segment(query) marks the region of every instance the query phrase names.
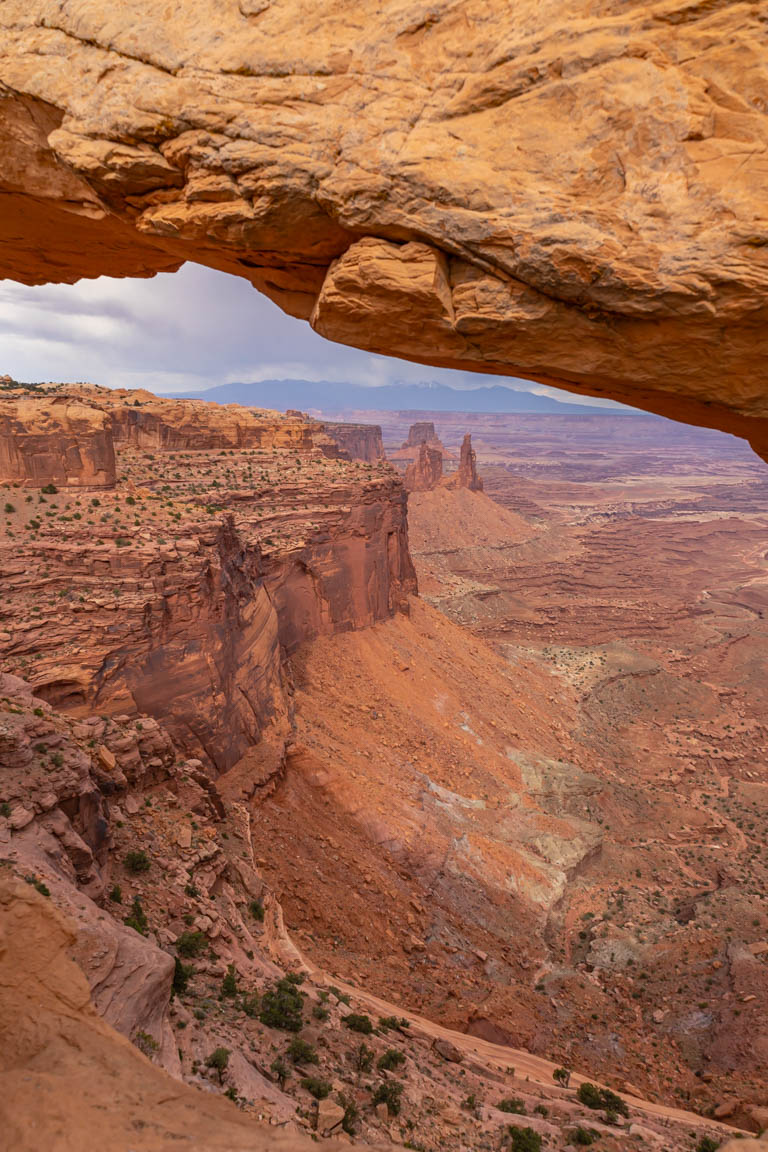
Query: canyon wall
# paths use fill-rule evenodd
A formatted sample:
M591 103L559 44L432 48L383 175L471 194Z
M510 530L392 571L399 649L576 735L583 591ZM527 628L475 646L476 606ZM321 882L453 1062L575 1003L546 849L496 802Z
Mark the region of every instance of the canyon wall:
M347 453L350 459L372 463L384 458L384 452L381 428L377 425L349 423L324 422L322 426L329 437L342 451Z
M425 491L433 488L441 481L443 470L443 455L441 451L422 441L419 447L417 459L407 464L405 475L405 486L408 491Z
M406 496L401 482L385 463L373 468L327 454L328 438L319 426L274 415L237 417L208 403L147 400L145 409L128 406L113 392L103 403L116 430L120 476L114 490L71 500L63 494L38 497L38 505L20 504L14 487L0 488L11 509L0 544L0 568L5 596L0 612L0 660L5 671L23 672L40 696L77 714L145 711L162 719L181 747L207 758L220 772L232 768L249 749L253 774L258 775L256 745L262 748L265 771L270 772L287 730L288 705L284 689L283 654L315 635L367 626L402 608L416 584L407 544ZM249 440L260 448L221 448L219 444ZM208 428L210 452L200 448ZM48 403L30 399L31 412Z
M309 16L299 1L198 0L194 8L141 2L104 9L92 0L5 0L0 15L0 139L3 145L1 274L26 283L73 281L84 275L150 275L190 260L239 275L329 339L425 363L528 377L743 435L768 452L768 395L764 375L768 286L764 107L768 86L764 18L760 4L640 2L569 0L555 11L535 0L446 0L413 6L362 0L353 13L337 0L321 0Z
M459 465L456 471L445 482L448 487L455 488L464 488L474 491L483 491L483 480L478 476L476 462L476 454L471 445L471 433L465 433L461 446Z
M115 457L110 423L104 412L79 398L42 398L29 399L22 396L0 397L0 483L20 483L26 487L42 487L49 485L68 487L107 487L115 484Z

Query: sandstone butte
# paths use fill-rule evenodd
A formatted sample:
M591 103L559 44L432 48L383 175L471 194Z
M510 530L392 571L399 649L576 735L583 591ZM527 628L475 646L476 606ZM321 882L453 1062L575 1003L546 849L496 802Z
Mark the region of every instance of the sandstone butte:
M483 491L483 481L477 474L476 454L471 445L471 434L466 433L461 444L458 468L451 475L443 476L443 466L444 454L442 446L435 436L433 423L425 425L412 425L408 441L400 452L412 449L411 438L418 434L418 428L432 430L432 440L422 439L419 445L417 455L407 465L404 479L405 487L409 492L428 491L440 485L452 490L465 489L472 491Z
M191 260L239 275L329 339L426 363L530 377L746 436L763 456L768 452L768 390L765 373L768 272L767 53L765 4L711 0L568 0L555 6L535 0L433 0L417 3L323 0L309 9L297 0L196 0L196 4L102 4L92 0L6 0L0 12L0 140L3 152L0 274L30 284L102 275L146 276Z

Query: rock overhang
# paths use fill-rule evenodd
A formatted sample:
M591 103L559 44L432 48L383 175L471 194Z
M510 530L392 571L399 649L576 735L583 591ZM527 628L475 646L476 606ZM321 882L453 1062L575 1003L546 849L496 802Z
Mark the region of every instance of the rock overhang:
M93 0L10 2L3 5L4 44L0 52L0 129L5 147L1 188L2 274L29 283L72 280L89 275L152 275L191 260L244 277L329 339L423 363L534 379L746 436L763 456L768 452L768 388L764 377L768 283L768 222L765 216L768 74L764 15L756 3L709 5L669 1L603 5L598 15L586 0L570 0L556 25L535 0L498 0L492 11L474 0L443 0L425 5L324 2L309 14L294 0L212 2L161 10L148 2L104 12Z

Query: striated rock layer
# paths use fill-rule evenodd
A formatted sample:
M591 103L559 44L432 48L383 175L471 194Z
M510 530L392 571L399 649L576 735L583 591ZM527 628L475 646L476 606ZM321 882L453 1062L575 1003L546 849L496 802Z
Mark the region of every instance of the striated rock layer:
M434 488L441 480L443 469L443 457L442 452L423 441L419 448L417 458L407 465L405 475L405 486L408 491L425 491Z
M453 488L464 488L474 491L483 491L483 481L477 474L476 454L472 447L470 433L466 433L461 444L459 466L455 473L446 480L446 486Z
M64 495L39 495L37 504L20 503L14 487L0 488L6 508L6 530L0 537L0 576L5 590L0 615L0 655L9 671L20 672L31 662L30 683L49 701L76 711L144 711L161 718L183 746L205 756L220 770L230 769L248 752L253 776L272 771L288 722L282 657L303 641L325 633L367 626L396 612L416 585L407 545L406 495L400 480L388 466L342 461L320 425L197 402L164 402L145 394L144 407L128 406L124 394L93 392L93 405L103 404L115 427L128 430L118 441L119 475L113 492L68 501ZM29 399L31 413L49 400ZM161 451L137 451L133 432L141 444ZM165 450L182 444L188 451ZM268 729L275 739L261 741Z
M768 394L764 373L768 279L765 13L761 3L690 3L686 0L567 0L554 8L534 0L449 0L412 4L322 0L309 11L296 0L198 0L194 7L140 2L105 8L91 0L5 0L0 17L0 138L3 150L0 274L31 284L101 275L148 275L192 260L242 276L329 339L432 364L527 376L747 436L764 455L768 450Z
M111 425L108 417L94 405L78 397L28 398L21 396L0 397L0 483L19 483L31 487L43 487L47 485L70 487L109 487L115 484L115 457Z
M347 454L350 459L372 463L384 458L384 452L381 429L378 425L349 423L325 422L322 426L327 435L338 447L342 452Z

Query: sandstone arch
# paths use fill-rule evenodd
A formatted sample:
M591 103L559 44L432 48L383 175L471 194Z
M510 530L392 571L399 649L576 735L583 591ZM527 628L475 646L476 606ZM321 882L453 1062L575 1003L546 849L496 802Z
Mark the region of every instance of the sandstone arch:
M768 70L765 5L747 0L493 0L359 0L353 5L337 0L198 0L160 5L153 0L104 6L101 0L6 0L0 12L0 274L28 283L75 280L84 275L151 275L192 260L242 276L331 339L431 364L527 376L743 435L768 457L768 385L764 368L768 312Z

